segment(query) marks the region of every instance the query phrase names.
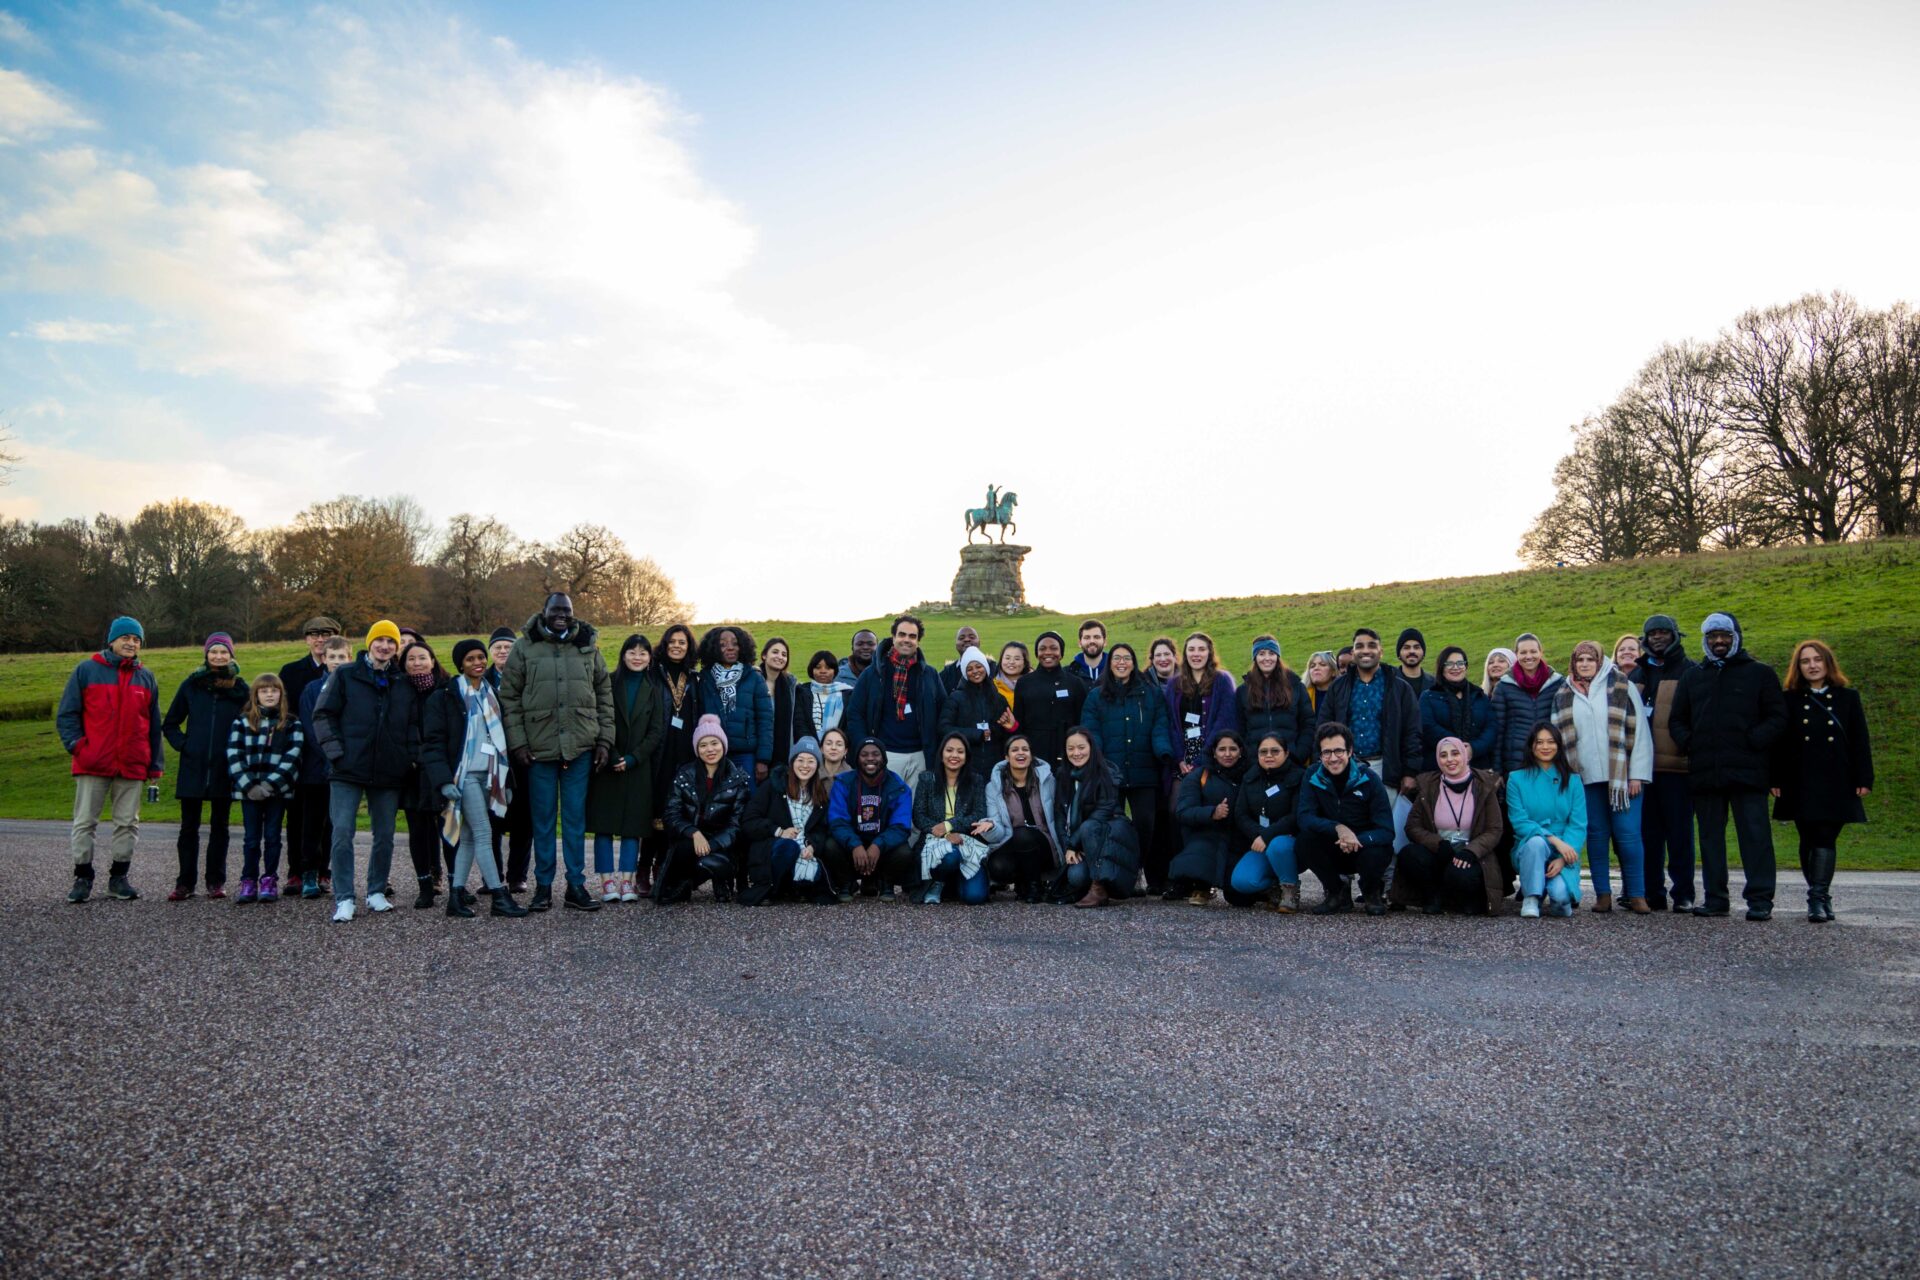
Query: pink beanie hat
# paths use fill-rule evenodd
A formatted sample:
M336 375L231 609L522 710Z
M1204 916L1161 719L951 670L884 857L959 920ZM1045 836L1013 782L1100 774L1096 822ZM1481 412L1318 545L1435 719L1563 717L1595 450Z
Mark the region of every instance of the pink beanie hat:
M719 739L724 751L728 749L728 740L717 716L709 714L700 717L695 726L692 736L692 744L697 749L702 740L709 737Z

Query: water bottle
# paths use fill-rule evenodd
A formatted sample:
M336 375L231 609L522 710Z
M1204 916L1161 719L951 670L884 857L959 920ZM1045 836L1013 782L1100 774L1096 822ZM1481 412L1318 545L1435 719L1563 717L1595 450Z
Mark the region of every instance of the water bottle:
M148 803L157 803L160 798L160 789L157 783L149 782L146 788L146 799Z

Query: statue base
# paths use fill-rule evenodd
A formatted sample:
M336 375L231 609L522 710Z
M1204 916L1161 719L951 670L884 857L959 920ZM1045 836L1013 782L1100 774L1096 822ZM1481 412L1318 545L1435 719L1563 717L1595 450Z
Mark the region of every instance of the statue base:
M955 610L971 612L1014 612L1026 606L1021 562L1033 549L1028 546L994 543L971 543L961 548L961 562L951 587L951 605Z

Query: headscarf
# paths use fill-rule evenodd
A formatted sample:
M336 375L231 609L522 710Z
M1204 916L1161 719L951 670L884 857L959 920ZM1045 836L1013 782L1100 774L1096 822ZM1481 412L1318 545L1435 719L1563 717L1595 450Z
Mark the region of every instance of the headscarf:
M1463 754L1458 774L1448 774L1443 764L1439 770L1443 781L1458 788L1468 783L1472 777L1471 758L1471 746L1464 740L1458 737L1450 736L1441 739L1436 745L1436 760L1441 750L1452 744L1460 748Z
M1595 641L1583 640L1574 646L1567 675L1568 682L1584 695L1588 691L1593 679L1597 679L1607 665L1608 659ZM1585 681L1580 680L1575 673L1578 657L1584 653L1589 653L1593 656L1596 666L1595 676Z

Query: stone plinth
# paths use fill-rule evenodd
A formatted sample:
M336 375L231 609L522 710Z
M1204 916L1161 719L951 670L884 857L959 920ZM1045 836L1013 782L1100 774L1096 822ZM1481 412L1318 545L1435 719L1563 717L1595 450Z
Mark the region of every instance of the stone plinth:
M1027 546L991 543L965 545L961 550L961 564L952 584L951 601L955 609L965 611L1007 611L1025 606L1022 562L1033 548Z

